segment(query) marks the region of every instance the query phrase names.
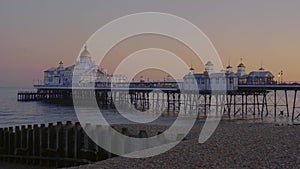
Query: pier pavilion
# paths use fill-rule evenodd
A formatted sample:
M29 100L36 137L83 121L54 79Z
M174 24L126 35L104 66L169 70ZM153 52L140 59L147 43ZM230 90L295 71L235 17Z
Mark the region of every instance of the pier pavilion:
M222 114L229 118L236 117L246 117L250 116L262 118L269 116L275 117L280 116L291 117L292 121L299 119L300 113L300 106L298 102L298 91L300 88L300 84L296 83L290 84L277 83L274 79L274 75L270 72L261 67L259 70L246 73L246 68L245 64L241 62L237 67L237 71L234 72L231 65L227 65L226 70L214 70L214 66L212 62L208 61L205 65L205 69L203 73L196 73L192 67L185 77L181 80L177 81L147 82L148 81L133 82L128 82L125 76L120 75L114 76L107 73L104 69L99 67L92 61L90 53L86 46L81 53L78 61L73 65L65 68L61 61L58 67L49 69L44 72L44 84L40 85L35 85L36 91L32 92L20 91L18 94L18 101L40 101L52 103L73 104L73 97L88 101L91 98L95 98L100 107L114 108L116 104L127 105L132 106L143 111L150 109L154 110L164 110L167 112L179 112L183 110L188 113L189 111L194 110L201 116L206 116L212 109L217 110ZM226 93L211 92L212 87L225 86ZM189 92L193 82L195 78L198 87L197 92ZM113 84L111 78L115 78ZM73 72L76 66L76 73Z

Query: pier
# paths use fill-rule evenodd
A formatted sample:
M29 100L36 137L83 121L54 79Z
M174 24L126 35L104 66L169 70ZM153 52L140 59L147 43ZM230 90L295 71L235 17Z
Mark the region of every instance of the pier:
M129 92L124 88L112 88L106 87L86 88L88 87L74 89L67 87L53 87L37 86L37 92L18 92L18 101L39 101L51 103L72 104L73 95L74 93L74 97L82 99L82 101L89 99L87 98L95 97L99 106L103 108L115 108L115 104L131 105L140 110L144 111L149 109L155 111L165 109L166 112L178 112L181 110L187 111L192 109L197 111L200 116L206 116L212 106L212 99L219 100L223 97L224 103L221 113L229 118L244 118L251 117L264 119L262 118L271 116L275 118L279 116L290 118L293 123L300 115L300 101L298 97L300 88L300 84L273 84L269 85L239 85L237 90L228 90L225 95L211 94L211 91L205 90L199 90L199 93L187 94L189 93L182 94L178 87L157 87L149 86L145 87L139 86L131 87ZM214 105L218 107L222 105Z

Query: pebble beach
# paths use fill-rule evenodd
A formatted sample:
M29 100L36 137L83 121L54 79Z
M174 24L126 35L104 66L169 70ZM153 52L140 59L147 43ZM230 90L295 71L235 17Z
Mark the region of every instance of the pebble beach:
M70 169L97 169L101 168L105 169L144 168L162 169L171 168L227 168L277 168L288 169L286 168L296 169L300 168L300 126L296 125L269 124L246 121L222 121L213 135L203 144L198 143L198 137L202 127L200 124L195 125L184 141L180 143L175 147L165 153L152 157L141 159L134 159L122 157L117 157L87 165L72 167ZM144 129L151 134L165 129L165 126L132 126L128 125L129 130Z

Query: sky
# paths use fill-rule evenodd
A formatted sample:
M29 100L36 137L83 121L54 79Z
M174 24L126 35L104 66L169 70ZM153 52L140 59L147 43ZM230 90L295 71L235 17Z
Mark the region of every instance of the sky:
M228 0L224 1L210 0L195 1L189 0L167 0L163 1L135 0L111 0L107 1L101 0L25 0L0 0L0 55L1 59L0 66L0 86L29 85L38 80L43 78L43 71L50 67L57 66L60 60L67 66L73 64L86 41L92 34L104 25L113 20L123 16L139 12L160 12L173 14L188 20L200 28L209 38L217 50L224 64L227 65L230 57L230 62L235 68L240 62L241 57L248 71L257 70L262 65L276 76L282 69L284 73L284 80L291 81L300 81L300 9L300 0L253 0L249 1L243 0ZM110 72L116 60L111 54L101 65ZM192 65L197 73L203 71L203 64Z

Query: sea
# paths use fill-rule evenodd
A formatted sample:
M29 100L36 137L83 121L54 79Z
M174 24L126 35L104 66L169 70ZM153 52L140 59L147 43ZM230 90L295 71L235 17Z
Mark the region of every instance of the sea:
M73 106L67 105L54 104L39 102L38 101L24 102L17 101L17 95L18 91L35 91L34 88L27 87L0 87L0 128L7 127L12 127L24 125L44 124L62 122L70 121L74 123L79 121L75 110ZM136 124L136 121L131 121L125 118L119 114L116 110L112 109L105 109L100 111L107 121L111 124ZM177 117L161 117L157 118L157 114L143 114L142 119L157 119L151 124L156 125L171 125Z
M70 121L75 122L79 121L77 117L76 112L73 106L69 106L52 104L40 102L17 102L17 93L19 90L26 91L34 91L34 88L6 87L0 87L0 128L5 127L11 127L23 125L36 124L44 124L62 122ZM112 124L124 124L131 123L131 121L127 120L114 110L108 110L101 111L105 116L106 119ZM263 122L272 123L290 123L290 119L283 117L277 117L275 120L272 116L264 118ZM177 117L161 117L152 124L166 125L171 125ZM150 115L149 119L156 117ZM259 117L256 118L259 120ZM292 96L292 92L290 95Z
M55 123L59 121L78 121L73 106L62 106L47 104L39 102L17 102L17 93L20 89L17 87L0 87L0 127L5 127L25 125L32 124L42 124ZM31 91L35 90L32 88L22 88L22 90Z

